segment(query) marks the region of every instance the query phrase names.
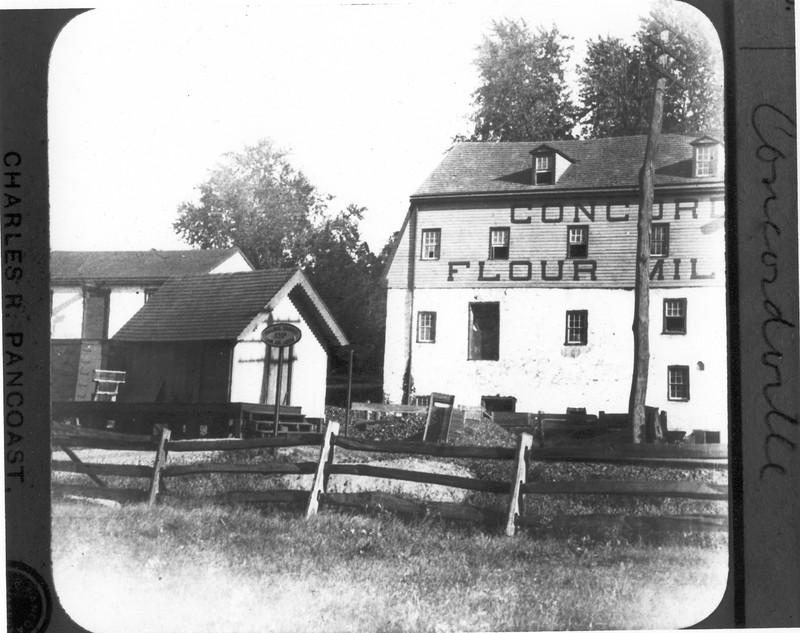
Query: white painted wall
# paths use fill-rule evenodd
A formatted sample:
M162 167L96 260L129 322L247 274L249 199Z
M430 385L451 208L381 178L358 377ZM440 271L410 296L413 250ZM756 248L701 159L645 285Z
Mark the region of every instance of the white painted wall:
M125 323L131 319L145 303L145 289L141 287L118 287L111 290L110 294L109 307L108 338L113 337Z
M423 395L436 391L455 394L457 404L479 405L482 395L516 396L518 411L565 412L567 407L585 407L588 412L626 412L631 382L633 339L631 328L633 309L633 291L629 290L580 289L489 289L415 290L413 309L412 373L416 394ZM650 341L651 359L647 403L668 411L669 428L690 431L694 429L719 430L727 438L727 366L725 289L719 288L652 289L650 309L651 329ZM500 358L496 361L468 360L468 305L480 301L500 302ZM388 290L385 389L391 402L399 402L402 396L402 379L406 361L402 346L406 324L401 322L401 290ZM663 297L687 298L687 335L662 335ZM667 400L667 366L675 364L690 366L690 399L687 403ZM566 310L588 310L588 344L584 346L564 346ZM437 338L435 344L416 343L416 321L419 310L437 312Z
M406 302L409 293L404 289L388 288L387 293L385 350L384 355L384 384L385 396L391 402L400 403L402 399L402 392L403 376L405 369L407 342L409 334L408 321L410 316L407 312Z
M291 406L302 406L302 412L308 417L324 418L325 397L327 373L327 354L322 344L316 338L290 299L286 298L275 309L272 315L274 321L288 321L299 327L302 333L301 340L294 347L295 360L292 373ZM268 318L265 313L263 318L239 337L234 349L231 390L231 402L260 402L266 347L259 336L268 323Z
M237 252L234 255L223 262L209 272L211 274L239 272L245 272L253 270L252 266L247 261L242 254Z
M84 306L82 289L78 287L73 288L58 288L53 290L52 297L51 324L51 339L80 339L82 334L82 327Z

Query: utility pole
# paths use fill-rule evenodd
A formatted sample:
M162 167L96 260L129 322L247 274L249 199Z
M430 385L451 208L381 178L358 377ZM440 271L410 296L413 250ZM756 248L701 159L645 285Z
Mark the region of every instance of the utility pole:
M640 431L645 423L646 417L645 407L649 372L649 292L650 242L654 188L655 160L661 131L663 114L663 101L667 79L683 87L682 83L669 72L667 65L671 59L685 66L670 44L671 32L666 28L662 28L659 39L652 36L648 38L659 51L658 62L647 61L647 65L658 74L654 91L652 112L643 165L639 175L640 189L640 205L637 226L637 238L634 317L632 329L634 336L634 356L632 382L629 404L629 413L631 440L635 444L641 441Z

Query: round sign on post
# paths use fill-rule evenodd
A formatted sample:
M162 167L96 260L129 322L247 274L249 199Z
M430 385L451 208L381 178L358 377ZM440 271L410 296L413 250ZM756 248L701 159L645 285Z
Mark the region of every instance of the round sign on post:
M262 340L267 344L274 347L282 348L291 346L298 342L301 338L301 330L291 323L283 322L277 322L265 328L261 335Z
M269 346L278 348L278 358L276 388L273 421L274 427L272 436L277 437L279 428L280 414L281 391L284 348L290 347L299 341L301 337L301 330L292 324L287 322L279 322L268 326L262 331L261 336L262 340Z

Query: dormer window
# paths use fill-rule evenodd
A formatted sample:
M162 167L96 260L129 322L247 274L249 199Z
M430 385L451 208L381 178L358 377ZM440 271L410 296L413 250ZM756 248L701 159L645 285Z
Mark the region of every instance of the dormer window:
M534 156L534 185L549 185L554 183L555 160L553 154L540 154Z
M721 143L714 139L708 136L704 136L692 142L693 150L693 175L698 178L709 177L713 177L718 175L718 165L720 158L720 151Z
M701 177L714 175L714 148L710 146L697 146L696 151L695 163L696 169L696 176Z

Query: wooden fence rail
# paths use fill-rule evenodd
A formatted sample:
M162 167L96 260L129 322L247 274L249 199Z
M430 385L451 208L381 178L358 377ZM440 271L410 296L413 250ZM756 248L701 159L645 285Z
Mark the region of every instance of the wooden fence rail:
M316 462L299 462L295 463L273 463L239 464L203 463L165 466L162 471L162 477L174 477L214 473L225 474L260 474L264 475L277 474L313 474L317 466Z
M539 482L523 484L520 491L524 494L544 494L621 495L670 497L693 499L718 500L723 501L728 500L728 490L726 486L695 482L675 481L619 481L596 479L598 480L576 481Z
M93 480L97 486L74 484L55 484L53 488L67 495L99 498L123 502L147 501L150 506L168 497L163 483L166 478L215 473L276 475L313 473L317 466L316 462L236 464L203 462L190 464L167 465L168 455L173 452L195 452L269 449L321 444L322 434L310 434L272 438L248 439L171 440L169 428L160 428L158 436L132 435L59 423L52 423L52 443L54 452L63 451L71 461L53 459L51 465L52 471L85 474ZM154 465L112 464L85 463L76 454L72 448L88 448L114 451L123 450L148 451L154 454ZM264 492L253 495L239 491L210 496L210 501L235 503L242 502L259 504L269 502L306 500L308 491L277 490ZM148 479L147 490L132 488L112 488L101 478L106 476Z
M513 459L516 454L515 449L502 447L461 446L414 441L368 442L337 436L333 437L335 446L356 451L397 454L420 455L454 458L501 459Z
M574 481L528 482L528 473L535 462L589 462L640 465L657 468L726 468L727 447L722 445L627 445L534 448L532 433L521 433L516 449L501 447L458 446L413 441L367 442L339 436L339 423L329 422L324 433L292 437L252 439L170 440L169 429L162 429L159 437L125 436L114 432L53 426L53 448L66 451L72 461L53 461L53 470L85 474L94 480L96 485L59 484L68 493L125 501L171 502L173 496L165 492L162 481L170 478L203 474L313 475L310 490L231 491L208 496L207 500L217 503L242 503L258 505L279 502L306 503L306 517L315 515L321 506L379 508L413 516L431 516L499 525L505 523L506 534L513 535L518 527L542 525L542 520L523 512L525 495L622 495L667 497L719 501L728 500L728 486L690 481L620 481L601 479ZM331 493L327 492L329 477L337 475L352 475L406 481L508 495L507 512L446 502L425 502L403 499L384 493ZM335 463L338 449L367 453L416 455L444 458L515 460L512 481L499 481L372 465L368 463ZM219 463L168 464L169 453L267 449L303 445L321 447L317 462L233 464ZM693 531L717 530L727 528L727 516L624 517L599 515L591 519L583 517L559 517L556 522L579 525L583 521L607 522L646 526L663 519L661 526ZM154 452L154 465L87 464L81 461L69 447L85 447L88 442L97 448L117 449L122 446ZM149 479L149 490L109 488L101 476L137 477Z
M510 493L511 486L509 482L478 479L475 478L393 468L372 466L365 464L335 464L330 467L330 474L356 475L438 485L476 491L500 493Z
M375 413L402 414L425 414L428 410L428 405L409 405L391 404L365 403L355 402L351 404L351 411Z
M118 464L89 464L54 460L52 463L52 471L67 472L86 474L93 474L97 476L110 476L140 478L152 479L153 471L153 466Z
M191 452L214 451L242 450L304 446L321 444L322 434L308 433L303 435L278 437L268 437L257 439L227 439L205 440L178 440L168 442L167 446L168 452Z

